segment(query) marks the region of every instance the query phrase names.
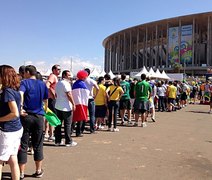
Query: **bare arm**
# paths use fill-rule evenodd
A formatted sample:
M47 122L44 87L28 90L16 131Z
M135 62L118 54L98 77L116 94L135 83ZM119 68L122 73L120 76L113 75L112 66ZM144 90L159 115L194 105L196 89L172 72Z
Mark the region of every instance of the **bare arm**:
M99 86L96 84L94 84L94 87L96 91L95 90L95 94L93 98L94 98L94 100L97 95L99 91Z
M4 116L0 117L0 121L2 122L9 121L11 120L19 117L19 111L17 105L15 101L12 101L8 102L8 104L10 109L10 113Z
M75 103L73 99L73 97L71 91L67 92L66 94L69 100L72 104L73 108L73 112L75 109Z
M26 116L27 114L23 108L24 96L24 92L20 91L21 97L21 106L20 115L22 116Z
M53 97L56 98L55 92L56 91L49 86L51 86L51 82L47 80L46 85L48 89L50 94L52 94Z

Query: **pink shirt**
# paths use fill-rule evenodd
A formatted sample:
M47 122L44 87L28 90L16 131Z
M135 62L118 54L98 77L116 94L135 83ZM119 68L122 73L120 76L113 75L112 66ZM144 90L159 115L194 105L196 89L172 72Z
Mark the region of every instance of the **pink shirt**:
M50 76L49 76L47 81L50 82L50 86L48 96L48 98L54 99L56 98L52 95L54 94L55 96L55 92L57 81L58 83L58 78L55 74L51 73Z

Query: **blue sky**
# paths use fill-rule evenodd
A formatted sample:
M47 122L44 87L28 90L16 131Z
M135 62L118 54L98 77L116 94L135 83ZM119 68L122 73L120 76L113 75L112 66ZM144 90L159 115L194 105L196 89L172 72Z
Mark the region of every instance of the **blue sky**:
M108 36L116 32L126 28L153 21L184 15L206 12L212 11L212 0L174 0L159 0L155 1L133 0L128 1L118 0L109 0L105 1L97 0L11 0L0 0L0 64L9 64L17 69L20 65L27 64L34 64L41 72L51 68L52 65L57 63L61 64L62 69L70 69L72 60L73 71L77 71L85 67L95 67L99 70L103 69L104 59L104 49L101 42Z

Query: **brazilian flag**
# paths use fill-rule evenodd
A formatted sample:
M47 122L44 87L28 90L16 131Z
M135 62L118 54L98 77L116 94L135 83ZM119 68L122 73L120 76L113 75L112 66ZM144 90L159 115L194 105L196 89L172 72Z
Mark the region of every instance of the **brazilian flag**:
M61 125L61 121L60 120L54 112L52 112L48 107L47 110L45 113L45 118L49 123L51 126L55 127L59 125Z

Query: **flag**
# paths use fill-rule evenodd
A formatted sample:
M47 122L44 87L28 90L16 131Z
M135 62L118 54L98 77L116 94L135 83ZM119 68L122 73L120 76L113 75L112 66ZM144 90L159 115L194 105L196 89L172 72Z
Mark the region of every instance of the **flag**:
M51 126L55 127L59 125L61 125L61 121L60 120L55 113L54 113L48 108L47 107L47 112L46 110L44 117L45 115L45 118L49 123Z
M73 121L77 122L80 121L87 121L88 119L88 114L87 116L88 111L88 107L89 91L84 81L82 80L77 80L73 85L72 90L72 94L75 104L76 108L74 112L73 113Z

